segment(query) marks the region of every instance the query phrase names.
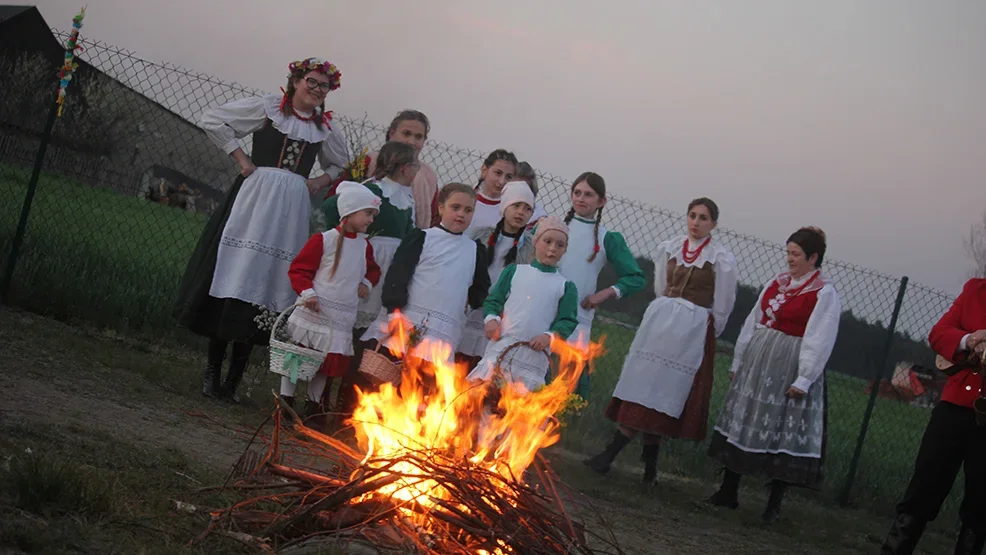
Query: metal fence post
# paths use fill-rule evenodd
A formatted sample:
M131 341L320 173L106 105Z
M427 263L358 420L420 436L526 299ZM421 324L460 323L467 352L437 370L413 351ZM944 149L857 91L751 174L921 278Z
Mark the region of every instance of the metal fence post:
M881 382L888 363L895 333L896 326L902 305L909 278L905 275L901 280L891 319L887 329L887 334L883 349L883 352L874 372L874 381L868 403L863 416L859 433L848 473L839 500L841 506L848 505L854 480L857 472L863 446Z
M36 156L33 171L27 189L15 235L12 242L0 287L0 303L6 304L16 264L26 231L27 223L36 191L46 152L57 116L58 108L56 97L51 106Z

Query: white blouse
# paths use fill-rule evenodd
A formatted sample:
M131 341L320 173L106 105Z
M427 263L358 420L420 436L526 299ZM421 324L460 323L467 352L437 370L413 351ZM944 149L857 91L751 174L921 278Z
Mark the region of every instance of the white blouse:
M278 95L266 95L236 100L223 105L207 109L200 117L200 125L208 137L228 155L240 147L239 139L246 137L261 129L269 118L277 130L294 140L316 143L321 143L318 159L320 167L333 178L337 177L349 160L348 148L340 123L334 122L319 129L313 122L282 114L279 109L282 97ZM312 114L299 111L304 117Z
M809 387L822 375L835 344L842 310L840 297L832 282L828 282L817 292L817 302L808 320L800 348L798 377L792 385L802 391L808 391ZM766 283L761 291L753 308L744 323L735 345L732 365L730 369L730 374L735 374L741 364L744 353L756 329L766 327L761 324L763 317L762 304L764 295L776 277ZM813 274L813 271L798 279L791 281L789 288L796 288L804 284Z
M667 283L667 264L673 258L679 266L701 268L707 262L712 263L715 277L712 312L714 322L715 336L719 337L724 331L736 301L738 290L738 275L736 259L730 251L714 238L705 247L694 262L681 261L681 250L686 236L680 236L661 243L654 258L655 267L654 290L657 297L663 296ZM689 249L694 250L700 245L689 238Z

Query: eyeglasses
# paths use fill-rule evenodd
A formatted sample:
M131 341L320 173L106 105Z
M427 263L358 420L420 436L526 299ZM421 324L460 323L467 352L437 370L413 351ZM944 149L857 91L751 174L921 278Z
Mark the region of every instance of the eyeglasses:
M317 90L321 92L327 94L330 90L332 85L328 82L321 82L314 78L308 77L306 79L306 83L309 89L309 90L313 91Z

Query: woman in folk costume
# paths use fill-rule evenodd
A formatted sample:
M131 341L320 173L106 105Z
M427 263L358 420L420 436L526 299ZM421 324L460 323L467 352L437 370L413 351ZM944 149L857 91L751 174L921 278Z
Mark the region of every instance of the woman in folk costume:
M465 234L473 215L476 194L471 187L457 183L449 183L439 193L439 209L442 219L440 225L425 230L415 229L402 240L383 283L382 301L388 315L379 317L363 336L364 341L383 340L383 344L392 351L401 351L404 347L397 344L397 338L388 336L388 324L398 309L412 326L423 328L422 342L441 342L448 347L448 360L432 361L432 348L414 348L404 356L435 363L451 363L464 326L467 306L477 308L481 306L490 288L485 247Z
M526 183L518 181L507 184L503 191L499 205L501 217L495 227L481 228L473 228L469 236L486 246L488 270L491 283L495 284L504 268L512 264L528 264L533 258L534 242L524 235L525 228L532 215L535 196ZM483 309L477 309L469 313L456 354L456 361L467 364L471 371L486 351L488 340L486 335Z
M591 329L596 307L610 298L620 298L635 294L647 284L644 274L620 233L607 230L601 223L603 209L606 203L606 184L601 176L593 172L585 172L576 178L571 188L572 206L564 220L569 230L569 245L559 264L559 271L576 285L580 299L578 314L579 324L568 342L582 349L587 348L591 338ZM619 279L615 285L597 291L598 276L607 263L612 265ZM576 393L588 400L589 391L589 374L583 371ZM536 232L536 224L531 231Z
M689 203L687 216L688 234L660 243L655 254L655 297L646 310L623 365L620 377L606 411L606 417L619 424L613 440L605 451L584 462L597 472L605 473L616 456L638 433L643 435L644 483L651 483L656 479L658 454L662 437L691 439L695 442L705 440L713 381L716 338L722 333L734 306L738 284L736 262L732 253L711 235L720 214L717 206L711 199L699 198Z
M952 487L960 467L964 469L964 492L960 509L961 527L954 551L955 555L980 555L986 544L986 421L978 423L975 405L978 399L986 397L986 380L983 357L986 352L986 279L970 279L949 309L930 331L929 342L933 350L942 358L955 365L946 371L950 375L926 428L914 464L914 473L896 509L897 514L880 553L884 555L909 555L913 553L928 522L935 520Z
M287 321L287 330L292 340L302 345L328 354L317 374L309 383L305 417L317 414L323 392L331 387L331 379L346 374L353 351L352 337L359 299L365 299L380 280L380 269L373 258L373 248L364 235L382 205L380 197L363 185L352 182L343 182L337 187L336 203L341 219L340 224L325 232L313 235L292 262L289 271L290 280L303 305L293 311ZM281 379L280 394L293 408L296 383L284 375Z
M491 379L496 361L504 349L517 342L528 342L532 348L516 350L507 355L502 370L507 381L521 384L530 392L545 384L549 363L542 351L549 351L553 334L565 341L577 327L578 294L575 284L563 277L556 268L567 247L568 227L557 217L547 216L540 221L534 239L535 260L528 264L510 264L502 272L484 304L486 338L492 340L487 346L483 357L467 378L485 380Z
M770 523L779 518L782 497L789 484L818 489L822 482L826 439L826 389L824 369L836 341L841 312L841 301L833 284L820 270L826 249L826 237L820 229L806 226L793 233L787 241L788 270L767 283L743 326L735 346L730 386L725 403L717 419L708 454L725 466L722 486L708 501L716 505L731 508L738 507L738 487L741 475L757 475L771 479L770 495L763 519Z
M517 159L514 154L503 149L496 149L488 155L481 166L481 176L475 189L476 195L476 209L469 230L495 226L501 217L500 206L501 196L506 184L512 181L517 167Z
M287 274L290 263L309 237L310 193L325 187L349 160L345 139L323 107L327 93L339 87L341 74L334 65L315 58L290 63L287 89L283 96L271 95L242 99L204 111L200 124L210 139L238 162L241 172L223 203L211 217L190 260L180 286L175 311L179 324L210 339L202 393L207 396L221 396L237 401L236 388L243 374L253 345L267 342L269 334L258 329L255 319L261 307L278 313L292 304L296 297ZM221 368L229 341L234 343L226 382L219 388ZM252 134L252 154L247 157L237 141ZM318 178L307 179L317 159L326 173Z
M364 185L381 200L379 212L367 230L376 263L380 269L382 280L386 277L401 240L414 229L414 202L412 186L419 170L419 164L414 147L405 143L392 141L383 145L376 160L372 181ZM359 366L364 345L360 339L368 327L383 314L382 287L373 287L368 296L360 299L353 327L354 351L350 367L351 371L345 374L340 385L338 412L349 413L356 404L355 386L360 385L365 391L370 385L357 370ZM335 195L327 198L322 207L326 223L334 228L341 220L339 209L339 196Z
M393 141L410 145L414 148L415 158L419 165L419 169L412 182L414 226L425 230L439 224L440 218L438 211L438 177L434 169L420 159L420 154L430 132L430 122L425 114L416 110L402 110L392 121L386 132L385 141ZM371 175L375 173L380 153L375 151L369 155L367 172Z

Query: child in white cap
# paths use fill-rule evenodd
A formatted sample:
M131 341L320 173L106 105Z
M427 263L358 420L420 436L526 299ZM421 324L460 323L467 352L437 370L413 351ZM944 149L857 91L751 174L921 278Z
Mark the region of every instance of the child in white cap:
M290 265L289 275L292 286L303 305L294 310L287 320L287 330L294 342L327 353L327 357L308 387L308 398L305 409L306 416L316 414L322 394L332 378L342 376L349 367L349 359L353 354L352 336L359 299L366 298L380 279L380 269L374 260L372 247L364 234L378 213L382 202L374 192L359 183L344 181L337 188L337 205L341 219L338 226L311 237ZM287 376L281 378L281 396L293 407L296 384Z
M533 192L525 181L513 181L504 186L500 199L499 208L500 220L492 227L474 228L470 230L471 238L477 241L486 248L488 272L491 284L495 284L504 268L511 264L526 264L532 262L534 253L533 241L524 237L525 228L532 217L535 201ZM485 333L483 308L469 312L456 355L456 361L466 365L470 370L474 368L485 352L488 341Z
M521 384L530 392L545 384L550 359L544 353L549 352L552 336L565 341L578 326L578 294L575 284L558 273L558 264L567 249L568 228L558 217L546 216L540 220L533 239L535 260L529 264L511 264L504 269L486 299L484 306L486 336L491 340L477 366L467 377L471 380L487 380L491 378L497 358L504 349L517 342L528 342L530 348L517 348L506 356L501 370L507 381Z

